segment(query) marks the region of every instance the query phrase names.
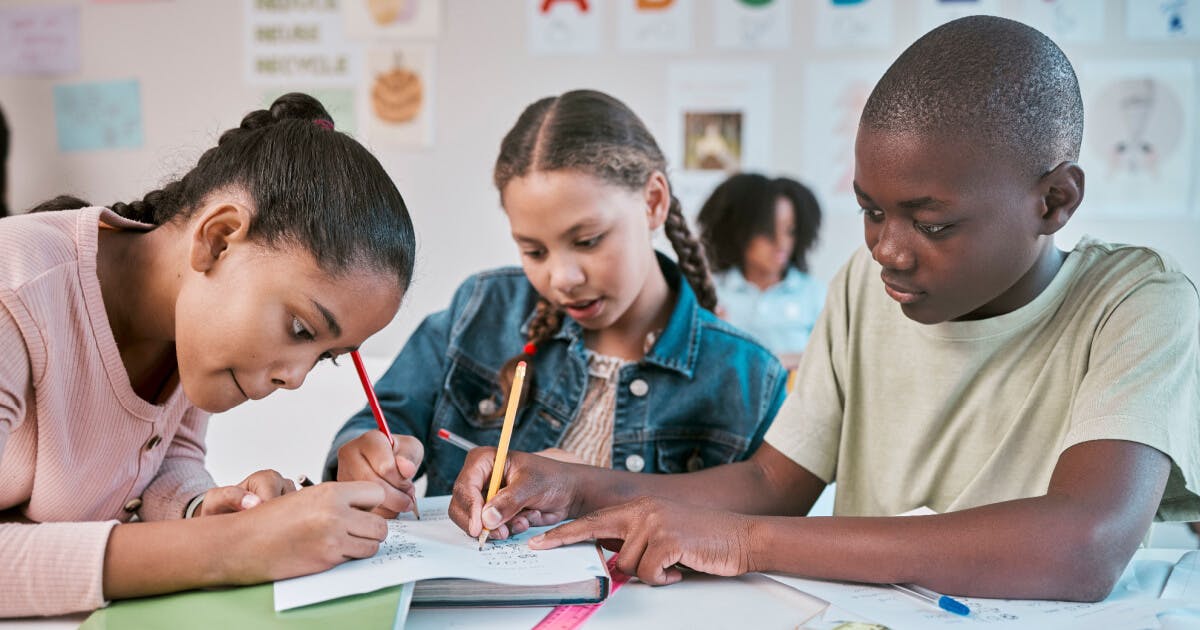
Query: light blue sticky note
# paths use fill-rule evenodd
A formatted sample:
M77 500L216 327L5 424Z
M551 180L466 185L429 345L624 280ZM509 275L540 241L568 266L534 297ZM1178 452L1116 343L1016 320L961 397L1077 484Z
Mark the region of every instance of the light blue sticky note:
M59 149L63 152L123 148L140 148L143 143L143 132L139 82L135 80L112 81L58 85L54 86L54 105Z

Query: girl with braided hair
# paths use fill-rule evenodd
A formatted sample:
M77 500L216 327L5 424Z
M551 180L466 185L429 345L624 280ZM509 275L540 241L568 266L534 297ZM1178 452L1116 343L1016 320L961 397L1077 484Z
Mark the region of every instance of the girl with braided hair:
M0 549L0 617L60 614L97 608L108 600L216 585L263 582L321 571L350 558L371 556L387 533L385 521L369 511L386 498L378 484L326 484L298 491L275 471L259 471L236 486L217 488L204 467L204 436L209 414L301 384L316 362L348 352L393 319L412 274L415 234L403 199L378 161L357 142L336 130L325 108L308 95L288 94L229 129L185 176L133 202L96 207L74 197L59 197L0 223Z
M448 494L466 453L435 436L444 429L486 446L497 443L508 390L518 360L529 365L511 448L542 452L592 465L639 472L674 473L740 460L756 448L782 400L786 373L768 350L713 315L716 299L702 248L691 235L668 181L664 157L642 121L620 101L596 91L573 91L530 104L503 140L493 175L523 266L489 271L470 277L458 290L449 309L426 318L376 388L396 439L394 451L374 426L369 409L351 418L336 436L327 461L326 478L384 480L408 478L397 472L418 469L428 475L428 494ZM653 249L651 236L661 226L675 249L678 263ZM384 507L396 513L409 508L404 503Z

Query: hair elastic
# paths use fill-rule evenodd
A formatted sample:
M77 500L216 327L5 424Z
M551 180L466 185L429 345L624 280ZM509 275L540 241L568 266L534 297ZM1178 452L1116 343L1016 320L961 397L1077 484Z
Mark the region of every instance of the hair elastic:
M334 130L334 123L328 120L324 119L314 119L314 123L319 126L330 131Z

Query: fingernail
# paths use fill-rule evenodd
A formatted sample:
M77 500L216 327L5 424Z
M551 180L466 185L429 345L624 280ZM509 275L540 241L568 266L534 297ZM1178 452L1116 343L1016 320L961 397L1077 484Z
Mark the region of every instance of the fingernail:
M261 500L257 495L253 494L247 494L242 497L241 504L242 509L247 509L252 508L260 504Z
M482 518L484 526L489 529L494 529L501 524L501 515L497 509L493 507L489 507L483 511Z
M540 534L535 536L529 540L529 545L541 545L544 540L544 534Z

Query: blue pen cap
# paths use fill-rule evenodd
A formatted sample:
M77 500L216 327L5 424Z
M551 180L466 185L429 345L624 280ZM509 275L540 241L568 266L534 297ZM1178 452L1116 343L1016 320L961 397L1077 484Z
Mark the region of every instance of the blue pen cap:
M952 613L964 616L968 616L970 611L966 605L950 597L942 595L938 601L938 606L942 609Z

